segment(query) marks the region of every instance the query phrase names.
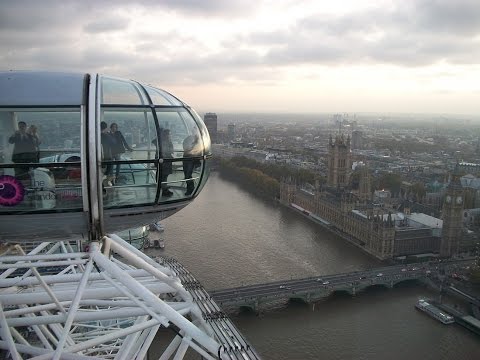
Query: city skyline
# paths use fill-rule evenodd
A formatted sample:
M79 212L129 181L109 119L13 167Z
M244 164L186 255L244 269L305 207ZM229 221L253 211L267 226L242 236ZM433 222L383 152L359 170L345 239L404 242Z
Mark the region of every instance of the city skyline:
M323 112L382 112L399 113L478 114L480 87L476 81L480 75L480 4L476 1L411 1L381 0L367 3L355 1L324 2L306 1L235 1L221 2L161 1L108 1L100 2L71 0L60 3L55 1L4 1L0 16L1 42L0 70L32 70L91 71L147 82L172 92L199 111L316 113Z

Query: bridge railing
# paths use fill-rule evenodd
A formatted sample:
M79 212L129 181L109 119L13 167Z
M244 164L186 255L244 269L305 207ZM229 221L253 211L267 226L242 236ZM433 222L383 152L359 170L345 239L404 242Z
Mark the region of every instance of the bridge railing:
M250 294L255 290L268 290L269 293L273 294L275 288L277 293L283 293L287 290L302 291L321 287L326 288L341 287L346 285L364 287L369 285L382 284L420 278L435 274L445 268L459 263L473 261L470 259L462 259L458 260L451 260L439 262L433 261L421 263L392 265L350 272L315 276L304 278L273 281L268 283L254 284L232 288L215 290L210 292L213 297L223 296L230 294L234 297L241 297L246 293Z

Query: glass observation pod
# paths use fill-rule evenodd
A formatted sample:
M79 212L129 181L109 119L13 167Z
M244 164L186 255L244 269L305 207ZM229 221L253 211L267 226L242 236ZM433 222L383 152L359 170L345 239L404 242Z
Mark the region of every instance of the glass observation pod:
M87 240L98 238L103 234L148 224L167 217L188 204L200 191L208 178L211 147L210 137L202 120L194 110L168 92L138 82L96 74L11 71L0 73L0 241L24 241L74 237Z

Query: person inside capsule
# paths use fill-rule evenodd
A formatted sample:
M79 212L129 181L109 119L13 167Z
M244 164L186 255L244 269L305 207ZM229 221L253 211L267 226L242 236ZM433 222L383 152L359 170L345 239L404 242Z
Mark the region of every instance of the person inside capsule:
M194 159L188 159L183 161L183 166L184 178L186 182L186 190L185 195L188 196L192 194L194 190L194 181L192 177L194 169L201 166L200 160ZM186 137L183 142L184 158L187 158L201 155L201 150L202 152L199 136L200 135L194 134Z
M161 141L162 157L165 159L172 159L173 157L174 149L169 129L161 129ZM162 174L161 178L162 196L169 197L173 195L173 191L169 190L167 180L169 175L173 173L173 169L172 162L163 162L161 168L161 174Z
M18 122L18 129L9 139L9 143L13 145L12 162L17 163L32 163L36 162L36 152L34 140L32 136L27 132L27 124L23 121ZM23 180L28 179L29 166L16 166L15 169L15 174L17 178Z
M112 159L116 161L121 161L121 155L125 153L126 150L130 152L134 150L130 146L125 139L124 135L122 133L118 128L118 124L113 122L110 126L110 134L112 138ZM113 179L113 184L115 184L119 178L120 171L121 165L116 163L115 168L116 168L115 175Z

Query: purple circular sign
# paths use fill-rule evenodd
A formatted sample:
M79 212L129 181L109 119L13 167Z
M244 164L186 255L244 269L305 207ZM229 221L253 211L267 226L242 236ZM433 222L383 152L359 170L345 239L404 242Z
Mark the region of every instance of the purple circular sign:
M14 206L18 204L23 201L25 193L24 185L16 178L12 176L6 175L2 175L0 178L0 205L7 206Z

